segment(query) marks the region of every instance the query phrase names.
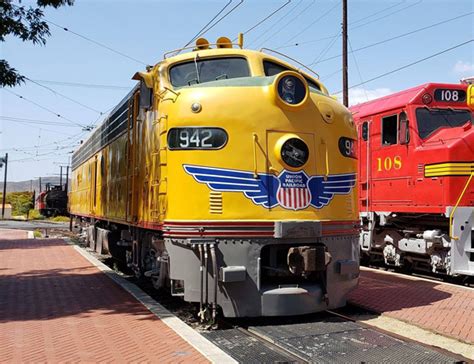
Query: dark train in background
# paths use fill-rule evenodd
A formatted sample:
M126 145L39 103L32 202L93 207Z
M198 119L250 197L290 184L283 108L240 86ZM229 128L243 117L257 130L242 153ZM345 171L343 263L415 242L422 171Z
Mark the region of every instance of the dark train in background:
M429 83L351 107L358 132L359 190L359 205L362 227L360 238L361 259L369 263L378 263L408 271L423 270L464 279L474 276L474 166L473 85Z
M46 217L63 216L68 216L68 204L67 183L64 187L61 185L54 185L46 184L46 190L39 193L38 197L36 199L36 208L40 213L42 215Z

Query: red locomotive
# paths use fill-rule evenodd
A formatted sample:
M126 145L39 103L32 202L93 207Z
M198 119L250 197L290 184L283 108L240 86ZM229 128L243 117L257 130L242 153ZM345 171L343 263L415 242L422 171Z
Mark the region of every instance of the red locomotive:
M466 84L447 84L429 83L351 107L358 131L359 185L359 203L362 225L360 240L361 256L367 261L379 260L388 265L409 270L429 270L436 273L465 277L474 275L474 140L473 113L468 104L471 91Z

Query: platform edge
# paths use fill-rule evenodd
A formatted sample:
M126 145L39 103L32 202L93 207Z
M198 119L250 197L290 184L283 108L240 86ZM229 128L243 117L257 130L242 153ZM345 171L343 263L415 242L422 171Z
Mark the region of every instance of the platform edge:
M158 318L198 351L209 360L214 363L236 363L238 362L221 349L202 336L188 325L173 314L134 284L129 282L103 263L93 256L88 252L74 243L66 241L70 245L80 254L96 267L104 273L116 283L129 293Z

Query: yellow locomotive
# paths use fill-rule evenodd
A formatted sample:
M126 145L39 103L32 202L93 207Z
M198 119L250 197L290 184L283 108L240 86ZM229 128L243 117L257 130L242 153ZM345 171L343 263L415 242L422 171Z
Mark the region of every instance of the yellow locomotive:
M355 147L356 133L350 112L331 97L317 78L267 53L242 49L242 36L236 45L223 36L213 46L201 38L188 53L175 52L144 72L137 72L132 79L140 81L73 155L72 187L69 198L71 215L87 224L88 240L126 261L136 273L150 278L156 288L166 288L190 302L200 302L200 315L215 314L219 308L227 317L293 315L315 312L344 305L347 293L356 285L359 271L358 224Z

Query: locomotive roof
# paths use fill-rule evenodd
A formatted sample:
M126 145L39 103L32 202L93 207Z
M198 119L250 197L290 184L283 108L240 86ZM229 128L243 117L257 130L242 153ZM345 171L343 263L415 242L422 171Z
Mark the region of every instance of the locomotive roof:
M387 111L403 107L408 104L415 103L418 98L428 91L437 88L447 88L458 87L465 88L467 85L458 84L428 83L398 92L369 101L352 106L349 108L355 118L361 118Z

